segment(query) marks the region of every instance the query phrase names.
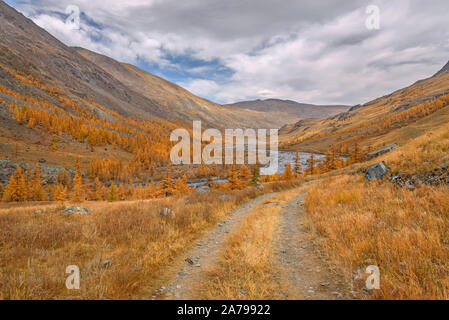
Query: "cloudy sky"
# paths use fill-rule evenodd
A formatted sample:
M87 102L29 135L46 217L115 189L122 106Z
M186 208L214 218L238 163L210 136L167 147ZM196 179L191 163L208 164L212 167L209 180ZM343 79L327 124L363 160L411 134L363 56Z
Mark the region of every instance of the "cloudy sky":
M301 1L297 0L147 0L5 0L11 5L68 45L83 47L135 65L183 86L196 94L220 103L228 103L250 99L279 98L319 104L359 104L388 93L436 73L449 59L449 0L374 0L370 1L352 0ZM74 30L66 21L68 15L65 11L70 4L80 8L80 30ZM376 12L367 9L371 4L378 7L380 20L379 29L367 28L367 19L369 26L374 26Z

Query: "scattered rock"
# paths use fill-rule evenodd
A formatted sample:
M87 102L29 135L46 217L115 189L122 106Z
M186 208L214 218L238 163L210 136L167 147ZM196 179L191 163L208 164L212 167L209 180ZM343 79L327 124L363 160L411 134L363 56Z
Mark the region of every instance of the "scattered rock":
M344 296L339 292L331 292L331 294L336 296L337 298L341 298Z
M38 214L39 215L43 213L43 211L41 210L34 210L33 212L34 214Z
M217 223L218 228L219 227L221 227L225 224L221 223Z
M230 197L227 195L220 195L218 198L221 200L230 200Z
M45 159L41 158L40 160L39 158L39 163L44 163L47 161Z
M186 200L184 203L184 205L192 204L191 203L191 201L190 200Z
M109 260L105 260L101 262L101 265L104 267L109 267L111 263L111 261Z
M201 264L197 263L196 265L195 263L195 267L201 267Z
M92 211L92 210L84 208L80 206L65 206L63 210L63 212L67 215L71 215L75 214L82 215L89 215Z
M414 190L415 188L415 186L414 185L409 182L411 181L406 181L405 187L410 190Z
M329 287L330 286L330 282L324 282L320 284L321 286L325 287Z
M191 265L195 264L194 263L194 261L192 257L189 257L184 260Z
M175 214L171 209L167 208L162 208L164 209L160 209L158 212L161 217L169 217L173 219L174 217L175 219Z
M389 168L387 167L383 161L382 162L375 164L372 165L366 170L365 175L366 180L370 181L374 180L381 179L389 172Z
M263 185L259 184L255 184L254 187L260 190L263 190L264 189Z

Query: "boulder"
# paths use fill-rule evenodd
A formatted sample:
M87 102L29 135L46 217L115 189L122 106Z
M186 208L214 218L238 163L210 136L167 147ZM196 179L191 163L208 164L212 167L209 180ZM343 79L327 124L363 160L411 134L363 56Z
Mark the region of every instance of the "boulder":
M398 147L397 144L392 144L381 148L366 155L365 160L367 161L374 158L386 153L387 153L397 148Z
M384 162L379 162L381 163L374 164L372 165L366 170L365 175L366 180L370 181L374 180L381 179L389 172L389 168L386 166Z

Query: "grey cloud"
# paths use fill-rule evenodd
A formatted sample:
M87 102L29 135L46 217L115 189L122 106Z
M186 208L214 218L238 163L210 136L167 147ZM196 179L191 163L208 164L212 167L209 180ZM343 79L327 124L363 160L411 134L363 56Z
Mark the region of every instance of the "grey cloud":
M393 91L435 73L449 60L449 26L447 19L449 4L447 0L422 1L418 0L349 0L305 1L285 0L281 1L267 0L192 0L188 1L170 0L136 0L132 2L121 0L23 0L16 6L64 41L72 45L84 46L124 61L134 63L137 58L173 68L184 67L172 64L163 57L165 53L172 55L185 55L204 60L218 60L229 72L229 78L216 80L216 72L209 72L205 69L192 69L192 75L201 75L201 79L187 78L181 83L198 94L202 94L221 102L229 102L268 96L314 103L336 103L357 104ZM38 14L38 10L63 12L67 4L77 4L85 14L103 27L100 33L111 42L107 44L93 40L89 35L96 32L94 27L87 27L88 32L74 35L60 29L60 25L49 18ZM379 5L381 15L381 30L369 31L363 26L366 18L365 7L371 4Z

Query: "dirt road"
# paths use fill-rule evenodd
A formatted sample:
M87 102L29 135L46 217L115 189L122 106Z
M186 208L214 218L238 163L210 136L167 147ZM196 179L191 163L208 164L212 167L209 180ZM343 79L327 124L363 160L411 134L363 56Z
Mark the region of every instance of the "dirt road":
M273 262L276 272L273 276L279 284L281 291L281 296L286 299L349 299L354 298L349 287L343 279L330 270L326 262L320 255L311 233L306 230L304 211L304 190L302 187L292 199L281 204L283 208L280 214L282 219L277 231ZM165 273L170 275L164 283L152 293L151 299L194 299L198 297L198 293L201 289L205 271L219 262L224 246L229 235L236 227L255 207L280 193L271 193L257 198L243 205L228 216L227 220L222 223L218 223L215 229L211 231L199 240L194 248L180 258L167 268Z

